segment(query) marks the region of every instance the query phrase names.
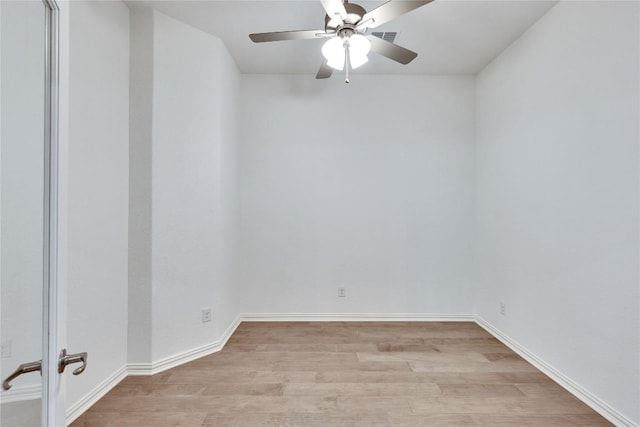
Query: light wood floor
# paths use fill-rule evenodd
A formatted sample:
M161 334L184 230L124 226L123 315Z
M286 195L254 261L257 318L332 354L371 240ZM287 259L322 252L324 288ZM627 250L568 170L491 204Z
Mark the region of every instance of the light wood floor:
M316 322L270 323L250 322L241 324L222 351L150 377L128 377L75 422L72 426L311 426L445 426L471 425L502 426L591 426L610 425L607 421L514 353L474 323L390 322Z

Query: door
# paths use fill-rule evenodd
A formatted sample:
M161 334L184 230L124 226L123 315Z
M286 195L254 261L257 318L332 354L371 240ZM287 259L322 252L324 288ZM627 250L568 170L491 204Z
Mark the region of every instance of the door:
M56 343L56 265L57 101L57 8L54 1L3 1L0 5L0 330L1 351L0 368L3 383L0 398L0 425L22 426L55 425L58 387L58 351Z

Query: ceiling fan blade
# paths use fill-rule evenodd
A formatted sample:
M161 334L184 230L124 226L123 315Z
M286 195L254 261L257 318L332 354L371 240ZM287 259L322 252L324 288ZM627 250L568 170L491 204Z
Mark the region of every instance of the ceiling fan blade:
M394 19L399 16L412 10L432 2L433 0L392 0L365 14L362 18L362 22L370 21L367 25L368 28L375 28L385 23Z
M322 37L327 33L323 30L296 30L294 31L271 32L263 33L254 33L249 35L250 39L255 43L264 42L268 42L290 40L297 40L314 39Z
M324 79L328 78L332 75L333 71L333 68L329 67L327 64L327 60L325 60L322 64L316 76L316 79Z
M324 9L329 17L332 18L338 16L344 21L347 16L347 12L342 0L320 0Z
M395 44L389 42L375 36L370 35L366 37L371 41L371 50L383 56L405 65L409 63L417 57L417 53Z

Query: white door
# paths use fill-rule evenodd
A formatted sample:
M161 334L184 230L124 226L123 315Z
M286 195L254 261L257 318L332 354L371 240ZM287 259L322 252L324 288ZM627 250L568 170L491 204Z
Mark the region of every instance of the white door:
M0 398L0 426L56 426L65 416L59 412L59 382L60 350L57 343L57 289L56 284L57 222L57 66L58 11L55 1L13 1L1 0L0 5L0 271L0 331L1 349L0 370L3 383ZM74 355L62 359L65 363L81 363L73 368L84 366L86 355Z

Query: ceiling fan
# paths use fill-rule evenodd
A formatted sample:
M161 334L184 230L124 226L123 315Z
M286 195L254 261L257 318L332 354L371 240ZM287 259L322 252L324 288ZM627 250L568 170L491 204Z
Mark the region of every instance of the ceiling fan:
M391 0L368 12L362 7L347 0L320 0L326 12L324 30L300 30L262 33L254 33L249 35L250 39L255 43L289 40L298 40L324 38L328 39L322 47L322 53L325 58L315 79L322 79L329 78L335 70L345 70L345 83L349 83L349 70L357 68L368 61L368 52L372 51L402 64L406 65L417 57L417 53L378 37L366 34L368 29L376 27L390 21L403 14L429 3L434 0Z

